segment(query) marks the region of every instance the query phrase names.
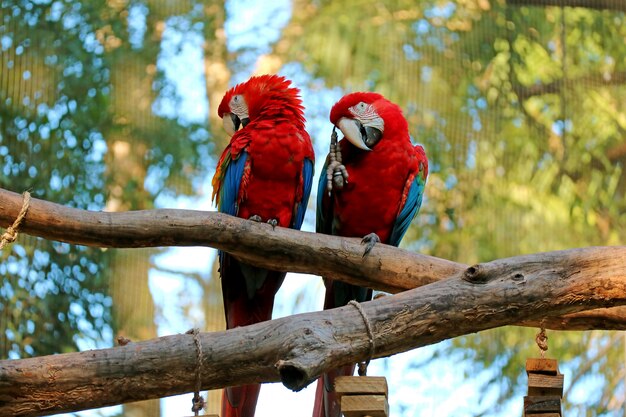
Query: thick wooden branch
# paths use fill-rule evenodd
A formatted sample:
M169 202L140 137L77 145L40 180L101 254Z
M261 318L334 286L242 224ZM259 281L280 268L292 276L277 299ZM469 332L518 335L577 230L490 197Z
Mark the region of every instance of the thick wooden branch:
M616 0L507 0L507 4L519 6L539 6L544 7L548 6L567 7L577 7L601 10L605 10L626 11L626 4L624 1Z
M517 257L472 266L450 278L415 289L361 304L374 333L374 357L383 357L458 336L525 320L538 320L547 315L563 315L591 309L626 305L626 247L578 249ZM0 415L30 416L72 411L143 399L162 397L193 391L196 350L192 335L175 335L114 348L27 359L0 361ZM322 373L341 365L367 359L370 347L363 318L354 306L349 305L338 309L297 315L222 332L201 334L204 366L201 375L203 389L258 382L281 381L288 389L299 390L314 380Z
M466 265L408 251L386 245L378 244L366 258L362 257L363 249L359 239L350 239L297 231L278 227L273 230L269 225L240 219L220 213L185 210L171 210L167 209L113 213L80 210L33 198L27 215L20 229L22 232L52 240L84 245L122 248L168 246L209 246L226 251L256 266L285 271L316 274L392 293L396 293L448 278L466 269ZM567 330L606 329L626 330L626 309L608 309L585 315L543 318L545 328ZM0 227L10 226L22 207L22 195L0 188ZM527 320L519 324L536 327L539 323Z
M168 246L208 246L226 251L240 259L257 266L277 270L315 274L394 293L413 288L446 278L464 269L465 265L380 244L365 258L361 257L364 249L359 239L336 237L277 227L273 230L270 225L241 219L217 212L169 209L112 213L81 210L31 198L29 211L20 228L21 232L51 240L90 246L126 248ZM13 223L22 206L22 195L0 189L0 227L6 227Z

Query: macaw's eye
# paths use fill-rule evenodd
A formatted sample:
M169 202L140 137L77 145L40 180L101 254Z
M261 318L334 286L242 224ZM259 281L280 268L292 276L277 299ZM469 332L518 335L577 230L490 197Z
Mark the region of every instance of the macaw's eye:
M367 106L366 103L362 102L361 102L357 104L357 108L360 110L365 110Z

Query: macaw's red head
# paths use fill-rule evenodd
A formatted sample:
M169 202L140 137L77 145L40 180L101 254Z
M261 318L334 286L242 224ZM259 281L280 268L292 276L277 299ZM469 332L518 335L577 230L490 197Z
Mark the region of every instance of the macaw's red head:
M245 128L250 123L262 120L276 120L282 118L294 124L300 129L304 129L304 121L303 108L298 89L291 86L291 82L284 77L275 75L252 76L248 81L237 85L226 92L218 108L218 115L222 119L225 130L231 136L241 128Z
M341 130L348 141L358 148L370 151L382 140L403 140L408 137L408 126L400 108L379 94L368 92L356 92L347 95L340 99L333 107L330 114L330 121Z

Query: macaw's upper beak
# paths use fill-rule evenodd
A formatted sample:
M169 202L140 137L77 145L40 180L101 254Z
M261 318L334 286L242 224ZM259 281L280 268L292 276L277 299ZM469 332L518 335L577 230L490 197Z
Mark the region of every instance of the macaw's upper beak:
M250 121L250 119L246 117L247 118L240 119L236 114L232 113L225 113L223 117L223 126L227 133L231 136L237 131L238 131L240 127L245 127Z
M343 117L338 121L337 125L349 142L358 148L369 151L379 142L382 136L382 132L378 129L370 126L365 126L357 120Z

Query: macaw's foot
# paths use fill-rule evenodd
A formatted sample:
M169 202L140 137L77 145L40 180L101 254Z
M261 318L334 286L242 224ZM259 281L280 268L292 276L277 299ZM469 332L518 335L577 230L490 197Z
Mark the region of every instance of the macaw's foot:
M376 233L371 233L367 235L362 239L361 244L366 244L366 247L364 252L363 257L367 256L372 249L374 248L375 244L381 242L380 238L379 237Z
M249 220L257 222L262 222L262 218L258 215L253 215L249 217Z
M334 189L341 190L348 182L348 174L345 166L339 162L334 161L329 163L326 173L327 183L327 191L330 193Z
M329 196L333 189L341 190L348 182L348 178L349 176L346 167L342 163L342 157L340 149L337 143L337 137L336 128L333 128L329 153L329 163L326 171L327 185L327 189Z
M277 219L270 219L266 222L271 225L273 230L275 229L275 228L279 223Z

